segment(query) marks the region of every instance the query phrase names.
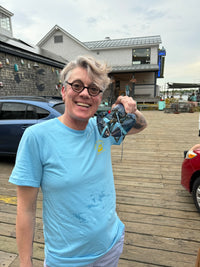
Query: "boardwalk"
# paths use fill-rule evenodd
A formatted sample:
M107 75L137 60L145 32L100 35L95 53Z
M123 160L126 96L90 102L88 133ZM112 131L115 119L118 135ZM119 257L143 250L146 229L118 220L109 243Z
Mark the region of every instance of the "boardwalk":
M143 111L148 123L148 128L141 133L134 136L127 136L124 142L122 156L122 146L117 147L113 147L112 156L115 179L117 198L117 210L126 227L126 232L124 250L120 260L119 267L151 267L155 266L176 267L194 267L198 250L200 246L200 215L196 210L190 194L184 190L180 184L181 165L183 158L183 151L200 142L200 137L198 137L198 123L199 113L168 114L161 111ZM2 160L0 166L0 267L15 267L19 266L18 261L15 237L16 194L15 187L7 183L9 175L13 166L13 162ZM41 194L38 203L37 220L34 247L34 266L38 267L42 266L43 254L43 244L41 210Z

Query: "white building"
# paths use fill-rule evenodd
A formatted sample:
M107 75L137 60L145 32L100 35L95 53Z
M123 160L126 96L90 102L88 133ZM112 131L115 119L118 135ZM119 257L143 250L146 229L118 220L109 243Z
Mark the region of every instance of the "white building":
M112 68L110 75L113 82L103 98L107 98L108 102L113 102L118 95L125 94L127 93L135 98L139 102L156 102L156 98L160 92L157 92L157 78L163 78L164 66L165 50L160 48L161 42L161 38L159 35L153 36L118 39L112 39L107 36L104 40L87 42L82 42L57 25L55 25L37 44L39 47L52 52L63 57L68 61L72 60L79 55L89 54L98 59L106 61Z

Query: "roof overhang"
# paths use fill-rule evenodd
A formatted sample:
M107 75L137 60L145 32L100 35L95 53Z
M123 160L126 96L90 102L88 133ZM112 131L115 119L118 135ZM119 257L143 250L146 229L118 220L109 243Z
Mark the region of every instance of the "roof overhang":
M166 83L168 84L168 88L171 89L180 89L187 88L185 89L189 88L187 89L192 88L200 88L200 84L194 83Z
M112 69L111 73L120 73L125 72L123 73L130 72L144 72L157 71L159 70L159 66L156 64L137 64L139 65L123 66L113 66Z
M13 13L4 8L5 7L0 6L0 11L5 15L10 17L14 15Z

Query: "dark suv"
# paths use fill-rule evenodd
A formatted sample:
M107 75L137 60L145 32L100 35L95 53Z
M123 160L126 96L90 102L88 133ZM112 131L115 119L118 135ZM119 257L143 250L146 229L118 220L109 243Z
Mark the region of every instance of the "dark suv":
M0 155L15 155L18 147L19 142L22 136L25 129L30 126L34 124L43 122L43 121L57 117L64 113L64 103L60 97L46 97L24 96L7 96L3 97L0 97Z

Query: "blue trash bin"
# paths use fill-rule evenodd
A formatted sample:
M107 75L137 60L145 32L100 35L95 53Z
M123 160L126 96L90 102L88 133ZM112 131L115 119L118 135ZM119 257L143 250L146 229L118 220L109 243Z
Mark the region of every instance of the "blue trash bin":
M165 106L165 101L159 101L158 104L158 109L160 110L164 110Z

